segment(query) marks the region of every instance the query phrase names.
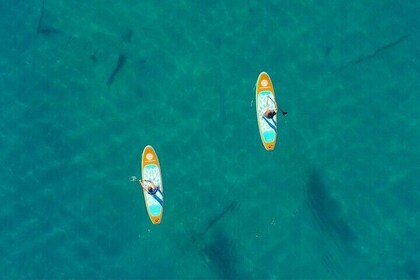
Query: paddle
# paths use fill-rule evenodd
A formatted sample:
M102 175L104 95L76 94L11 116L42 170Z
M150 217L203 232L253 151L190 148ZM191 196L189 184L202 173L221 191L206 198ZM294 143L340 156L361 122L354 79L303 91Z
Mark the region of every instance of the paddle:
M282 109L278 107L276 102L269 96L267 96L275 105L276 109L277 109L283 114L281 115L286 115L287 113L287 112L282 110Z

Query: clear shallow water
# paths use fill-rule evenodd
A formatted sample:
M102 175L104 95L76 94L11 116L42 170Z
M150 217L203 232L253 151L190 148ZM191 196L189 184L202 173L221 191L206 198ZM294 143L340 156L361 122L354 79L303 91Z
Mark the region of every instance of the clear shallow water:
M0 155L3 166L0 176L2 182L0 222L3 230L0 239L0 270L3 278L128 278L149 279L224 278L255 279L326 278L419 279L419 212L419 74L419 4L390 1L368 5L364 2L312 3L239 1L228 4L163 1L159 3L138 1L73 3L46 0L42 25L45 30L58 30L53 34L36 34L41 5L40 1L3 1L0 5L0 31L2 35L0 47L1 137ZM290 113L280 121L278 145L273 153L265 152L259 138L253 101L255 80L261 71L267 71L273 80L280 106ZM154 226L149 222L140 189L128 180L131 175L139 175L139 158L146 144L154 145L162 164L166 206L162 225ZM107 82L120 54L127 60L109 87ZM397 44L391 44L405 35L410 35Z

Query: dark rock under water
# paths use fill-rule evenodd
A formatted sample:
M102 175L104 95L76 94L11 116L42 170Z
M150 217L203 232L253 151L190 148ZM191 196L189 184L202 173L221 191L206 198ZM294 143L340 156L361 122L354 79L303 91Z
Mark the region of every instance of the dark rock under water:
M203 252L214 269L221 279L240 279L239 274L237 269L239 261L235 248L233 241L220 231L218 231L212 236L212 240L203 248Z
M358 238L355 233L347 222L342 213L340 203L334 198L330 194L327 188L322 181L319 174L316 170L312 170L307 182L306 189L307 200L308 206L316 221L323 230L332 238L336 238L345 243L349 243L354 241Z

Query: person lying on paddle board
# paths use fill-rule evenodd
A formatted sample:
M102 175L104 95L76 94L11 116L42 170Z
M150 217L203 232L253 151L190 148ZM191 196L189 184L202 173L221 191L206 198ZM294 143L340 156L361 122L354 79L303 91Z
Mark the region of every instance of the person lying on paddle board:
M148 182L152 184L152 186L150 186L146 187L142 180L139 180L139 182L142 188L147 191L150 195L153 195L158 191L159 187L150 180L145 180L143 181Z
M264 117L268 119L273 119L276 114L277 114L278 110L277 103L269 96L268 95L266 101L267 108L265 112L264 113ZM274 109L270 109L269 106L269 99L274 103L275 107ZM280 110L282 114L282 115L286 115L287 113Z
M267 108L263 115L263 118L271 128L273 128L274 131L277 132L277 124L275 120L274 121L274 116L276 116L278 111L278 107L277 104L271 97L267 96L267 102L266 104ZM269 106L269 99L274 103L275 107L274 109L270 109ZM282 115L286 115L287 113L280 110L282 114ZM271 122L269 121L270 119L271 121Z

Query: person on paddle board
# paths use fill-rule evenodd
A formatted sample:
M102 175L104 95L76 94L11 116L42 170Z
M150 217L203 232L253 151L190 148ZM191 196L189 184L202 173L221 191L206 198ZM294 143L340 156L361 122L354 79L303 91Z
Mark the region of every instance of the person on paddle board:
M266 101L267 108L265 112L264 113L264 117L268 119L273 119L276 114L277 114L278 110L277 103L269 96L267 96L267 103ZM274 103L275 107L274 109L270 109L269 106L269 99ZM282 115L286 115L287 113L280 110L282 113Z
M150 180L145 180L143 181L148 182L152 184L152 186L150 186L146 187L142 180L139 180L139 182L142 188L147 191L150 195L153 195L158 191L159 187Z
M269 96L268 95L266 100L267 100L266 104L267 108L263 115L263 118L272 129L276 132L277 132L277 124L275 120L274 121L274 116L276 116L278 111L278 107L276 102ZM270 109L269 104L269 99L273 102L275 107L274 109ZM287 113L280 110L282 114L282 115L286 115ZM270 119L271 121L271 122L269 121Z

